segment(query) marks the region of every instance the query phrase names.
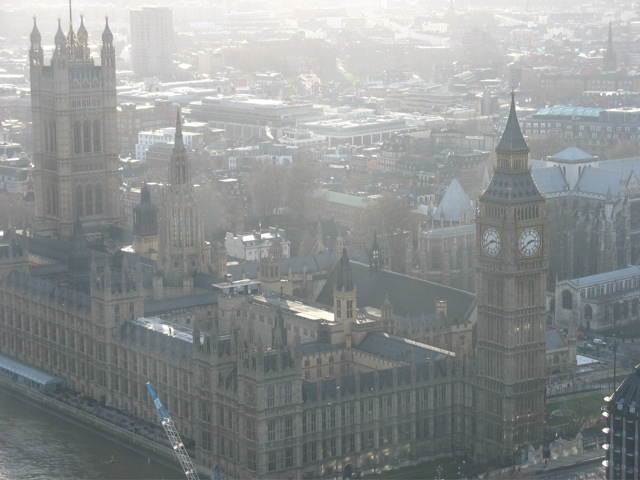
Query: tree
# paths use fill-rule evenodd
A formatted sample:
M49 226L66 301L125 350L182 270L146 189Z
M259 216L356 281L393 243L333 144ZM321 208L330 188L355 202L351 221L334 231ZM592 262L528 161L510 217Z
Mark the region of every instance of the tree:
M27 202L19 195L9 194L4 193L0 195L0 224L3 228L10 225L15 228L26 228L32 225L34 221L34 205Z
M394 271L405 272L404 264L407 241L410 241L415 226L411 219L411 211L406 201L392 194L384 194L382 197L370 203L365 209L359 220L358 224L354 226L354 236L358 246L364 245L369 246L375 230L382 243L388 246L383 255L388 258L388 268Z
M573 139L564 137L551 133L544 136L531 137L527 139L530 150L530 155L532 159L538 159L542 160L549 156L556 154L569 147L575 144L574 143Z
M605 155L607 159L615 159L633 157L637 156L640 154L637 142L633 142L627 139L622 139L617 144L607 149Z
M303 220L307 215L310 204L310 198L315 189L316 175L310 167L300 164L291 165L264 165L255 169L248 181L248 189L251 199L252 213L260 220L270 224L275 222L276 217L283 219L289 218L298 221Z

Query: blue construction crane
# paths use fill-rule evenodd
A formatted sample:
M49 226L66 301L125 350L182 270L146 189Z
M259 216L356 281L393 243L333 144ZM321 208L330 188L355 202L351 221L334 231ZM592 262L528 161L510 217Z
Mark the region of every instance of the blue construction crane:
M188 480L200 480L196 470L187 452L170 415L161 402L151 383L147 382L146 386L150 393L164 429L176 454L184 472Z

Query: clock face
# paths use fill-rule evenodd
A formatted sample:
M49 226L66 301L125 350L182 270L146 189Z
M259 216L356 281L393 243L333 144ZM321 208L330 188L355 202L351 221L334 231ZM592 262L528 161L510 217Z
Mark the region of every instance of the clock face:
M519 250L521 254L526 257L530 257L534 256L539 252L541 245L541 235L539 231L535 228L530 227L522 231L519 238Z
M488 227L483 231L482 236L482 247L484 251L487 255L494 256L498 254L500 250L501 244L501 240L499 232L493 227Z

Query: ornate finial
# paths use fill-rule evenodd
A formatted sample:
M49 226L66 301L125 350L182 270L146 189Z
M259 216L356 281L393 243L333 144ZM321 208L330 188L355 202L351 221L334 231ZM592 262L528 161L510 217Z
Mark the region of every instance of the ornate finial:
M513 98L515 96L515 92L516 86L515 79L512 75L511 82L511 94Z

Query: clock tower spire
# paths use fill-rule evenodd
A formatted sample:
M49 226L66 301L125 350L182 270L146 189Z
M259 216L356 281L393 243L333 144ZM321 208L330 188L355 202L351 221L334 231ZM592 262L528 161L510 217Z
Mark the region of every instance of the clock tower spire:
M476 246L478 321L477 325L478 387L478 413L477 417L478 449L475 453L485 461L496 463L512 462L517 452L531 444L537 447L543 440L545 401L545 335L546 313L545 295L548 264L547 237L547 217L544 198L536 186L531 175L529 161L529 150L518 123L515 105L515 91L512 91L510 111L503 135L495 151L494 173L490 184L480 198L476 222Z

